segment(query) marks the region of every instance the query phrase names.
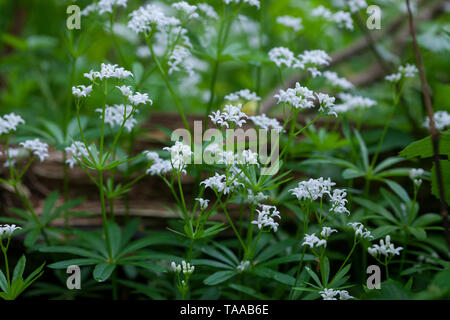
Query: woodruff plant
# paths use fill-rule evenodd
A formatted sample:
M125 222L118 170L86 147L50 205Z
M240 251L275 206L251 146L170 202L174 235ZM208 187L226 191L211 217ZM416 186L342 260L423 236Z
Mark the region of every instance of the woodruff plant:
M272 20L284 31L289 30L288 43L268 42L264 29L267 2L255 0L223 0L216 8L206 3L151 3L129 10L127 0L99 0L85 7L81 14L105 24L117 54L118 64L104 62L90 70L83 70L83 81L77 84L74 78L82 57L72 37L68 43L72 60L70 82L71 91L64 126L64 160L67 168L79 167L97 188L102 218L102 231L87 231L65 225L64 229L55 229L52 223L63 214L65 218L82 200L68 200L66 191L63 205L57 205L59 193L51 193L45 201L41 212L37 212L29 197L24 195L22 179L36 160L43 161L49 158L50 142L37 139L20 141L15 137L17 128L26 121L14 113L0 117L0 134L5 143L3 154L8 175L0 181L13 189L26 209L13 211L21 217L26 246L52 255L51 269L64 269L71 265L91 266L94 279L100 284L111 279L113 298L119 298L123 286L154 299L169 298L269 298L343 300L371 296L361 276L355 275L355 264L362 270L370 261L384 266L387 284L420 271L409 259L417 253L433 255L436 241L427 242L427 231L438 229L433 224L441 220L435 213L419 215L418 196L421 184L431 176L426 170L393 167L406 159L393 156L380 161L383 144L407 86L407 79L415 77L418 68L408 63L386 79L394 94L381 135L374 148L369 148L363 134L366 111L376 108L378 101L358 94L352 82L327 69L333 61L331 55L320 49L299 50L293 36L300 36L308 22L296 17L284 15ZM262 175L264 158L244 140L229 150L215 140L201 144L205 155L217 161L197 165L195 158L196 142L172 141L160 150L140 150L134 155L133 138L139 123L138 115L144 115L164 101L162 93L168 93L187 131L191 130L185 96L197 96L205 121L226 139L226 131L251 127L279 133L280 139L272 142L269 158L276 157L281 171ZM121 226L115 211L115 201L131 194L134 186L149 175L161 180L174 201L174 218L164 232L145 229L138 238L139 220L128 220ZM0 230L6 270L0 274L1 297L14 299L42 274L42 266L25 280L21 279L26 257L20 259L11 279L7 253L14 226L4 225ZM310 18L349 31L354 30L353 18L368 4L352 0L340 11L319 6L313 9ZM245 63L256 71L246 79L248 86L234 92L218 85L223 64L232 60ZM280 85L271 96L280 117L272 117L264 106L262 78L263 69ZM257 50L261 57L239 57L237 42L244 35L248 36L247 44ZM413 197L393 179L409 176L413 182ZM436 113L438 127L448 127L447 114ZM426 270L441 269L449 265L434 256L435 266ZM314 146L304 162L300 159L308 142ZM132 34L135 39L129 43L134 54L126 54L125 41ZM123 168L143 163L141 167L123 173ZM126 12L126 26L118 23L122 12ZM193 178L193 188L186 188L186 176ZM343 168L341 177L330 164ZM77 133L67 129L71 123L78 127ZM54 253L71 256L59 261ZM247 12L258 18L256 22L245 16ZM359 178L363 178L364 188L359 188ZM157 94L155 82L163 87ZM371 193L376 183L380 191ZM207 292L204 285L214 287Z

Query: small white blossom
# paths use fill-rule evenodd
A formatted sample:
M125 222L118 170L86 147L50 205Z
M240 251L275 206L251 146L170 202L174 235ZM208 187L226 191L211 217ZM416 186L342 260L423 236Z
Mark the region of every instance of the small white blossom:
M328 238L332 233L337 232L339 232L335 229L333 229L329 227L323 227L320 234L321 234L322 237Z
M296 32L300 31L303 27L302 24L302 20L303 19L294 17L287 15L283 16L280 16L276 18L277 23L289 28L291 28Z
M296 109L305 109L314 107L314 99L315 99L313 91L312 91L305 87L302 87L297 81L295 88L289 88L286 90L281 89L278 94L274 95L275 98L278 99L278 103L287 103Z
M0 238L1 238L3 234L4 234L9 237L17 230L22 229L22 228L17 226L14 224L10 225L6 224L7 225L0 225Z
M268 54L271 61L275 63L277 67L281 67L283 65L289 68L296 64L298 61L295 57L293 52L289 49L284 47L275 47L270 50Z
M352 111L357 108L369 108L375 105L376 105L376 101L372 100L372 99L359 96L354 96L350 94L345 93L341 93L337 96L342 100L342 103L334 106L334 111L338 113L344 113L350 111Z
M138 34L143 33L148 33L154 29L159 30L163 30L169 27L179 26L181 23L177 18L171 17L166 16L163 11L159 6L151 4L145 5L147 6L142 6L138 9L134 11L128 16L132 17L128 23L128 27Z
M281 132L283 128L277 119L267 117L264 113L260 115L254 116L250 116L249 119L253 121L253 122L256 126L265 130L268 131L272 129L278 132Z
M327 241L324 239L319 239L315 234L305 234L304 240L302 244L302 246L306 246L307 245L311 247L309 248L313 248L323 246L325 249L327 245Z
M185 169L187 164L191 164L191 158L193 154L191 147L177 140L172 147L166 147L162 149L169 152L171 157L170 161L172 166L176 171L186 173Z
M125 105L121 104L119 105L110 106L106 105L105 108L105 123L109 124L112 127L125 125L124 126L128 131L130 133L137 122L133 116L135 112L139 111L134 109L131 105ZM96 112L102 114L103 110L101 109L96 109Z
M129 71L125 70L124 68L120 67L119 68L117 64L115 65L101 63L101 70L99 71L90 70L90 72L88 73L84 73L85 77L92 81L95 81L96 79L100 79L100 80L113 78L118 79L124 79L134 75Z
M65 163L69 164L70 168L73 168L76 163L77 163L77 159L81 160L83 158L81 157L89 158L89 153L84 143L79 141L74 141L71 145L70 147L66 147L65 150L66 152L71 154L72 156L73 157L67 159Z
M347 202L346 198L345 200L346 194L345 190L339 189L334 189L332 195L330 195L332 206L332 212L340 214L344 213L351 214L345 206Z
M72 87L72 94L78 98L87 97L89 96L92 90L92 85L90 85L87 87L83 85L78 85L80 86Z
M216 20L220 19L217 13L212 6L209 5L205 3L201 3L197 5L198 9L206 15L206 17Z
M373 256L377 256L381 255L388 256L400 255L400 251L404 248L400 247L395 248L393 243L390 243L391 239L389 235L387 235L384 241L382 238L379 245L375 244L371 247L368 248L368 252Z
M6 133L6 134L17 131L16 130L18 125L21 124L25 124L25 122L22 117L19 116L13 113L9 113L11 114L5 114L2 118L0 115L0 135Z
M353 230L355 231L355 235L361 237L359 238L373 239L373 237L371 233L368 229L366 229L362 223L358 222L355 222L351 223L347 223L352 226Z
M223 111L212 112L212 115L208 115L213 123L219 126L229 128L230 124L234 124L240 127L246 123L247 115L241 111L242 107L242 103L235 106L233 105L226 105Z
M41 162L42 162L47 158L49 157L48 148L48 144L43 142L38 139L33 139L35 140L28 140L19 144L25 149L31 151L34 155L38 157Z
M195 198L195 200L199 202L201 210L204 211L208 206L209 200L201 198Z
M364 0L349 0L348 3L349 8L352 13L354 13L362 9L367 8L367 2Z
M346 79L344 78L340 78L337 74L337 73L329 71L325 71L324 73L323 71L323 76L335 87L342 88L340 89L346 90L353 89L354 85Z
M295 195L299 201L309 199L314 201L322 197L327 194L331 197L331 187L335 185L329 178L325 180L322 176L318 179L310 179L307 181L301 181L296 188L288 190L289 192Z
M175 262L171 262L171 268L172 272L178 273L182 273L181 272L185 275L190 275L194 272L195 268L195 266L191 266L191 264L189 263L185 263L187 262L183 260L181 263L177 265Z
M323 299L324 300L338 300L335 297L339 295L339 299L342 300L347 300L355 298L351 296L350 296L347 290L335 290L331 288L328 289L326 288L319 292L319 293Z
M233 192L238 188L244 185L238 181L239 180L234 177L229 177L229 179L228 180L226 175L219 175L216 171L215 175L206 179L199 184L201 184L205 185L205 188L210 188L214 190L219 193L223 193L225 195L229 194Z
M424 170L422 168L414 169L414 168L409 171L409 175L410 179L414 182L415 185L420 186L422 183L422 178L424 174Z
M328 96L328 94L320 93L316 93L317 99L319 103L319 112L322 112L330 115L334 115L337 117L336 111L335 113L334 111L334 106L335 98L333 97Z
M268 227L272 229L276 232L278 228L279 224L273 219L276 217L280 219L281 219L279 212L275 206L265 205L261 204L258 206L262 209L261 210L255 209L258 214L257 218L250 223L257 225L259 229L260 229L264 227Z
M400 66L397 73L392 74L385 77L386 80L394 83L398 82L405 78L410 78L415 77L418 71L417 67L415 65L407 64L404 66Z
M254 6L258 8L259 10L260 6L260 1L258 0L227 0L223 0L226 5L227 3L227 5L234 2L235 3L241 3L241 1L244 3L248 3L250 6Z
M447 127L450 127L450 114L446 111L438 111L434 113L433 118L435 125L435 127L439 130L443 130ZM429 129L429 117L427 117L424 122L423 125L424 127ZM1 128L1 124L0 127ZM0 130L1 133L1 129Z
M230 94L226 96L225 95L225 99L231 102L235 102L239 100L239 99L243 99L249 101L258 101L262 99L254 92L252 92L248 89L244 89Z
M177 10L184 12L185 16L185 19L195 19L200 17L196 11L198 6L192 5L191 5L185 1L182 1L174 3L171 6Z
M261 192L259 192L256 194L253 193L253 191L249 189L248 192L248 199L249 203L255 205L259 204L263 201L269 198L268 197L268 196Z
M250 267L250 261L246 260L245 261L241 261L239 265L235 268L239 271L237 272L242 272L246 269Z

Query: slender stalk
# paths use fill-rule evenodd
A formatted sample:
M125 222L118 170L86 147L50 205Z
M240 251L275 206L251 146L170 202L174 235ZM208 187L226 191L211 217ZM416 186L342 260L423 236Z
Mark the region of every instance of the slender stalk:
M414 22L409 0L406 0L406 5L408 10L408 14L410 30L414 50L418 66L422 88L426 109L428 115L430 127L430 132L433 144L433 158L435 165L437 179L437 183L440 197L441 212L447 245L450 251L450 227L448 219L448 206L445 200L445 190L439 156L439 148L440 132L436 128L434 120L434 115L433 108L429 91L429 87L425 73L424 67L416 37Z

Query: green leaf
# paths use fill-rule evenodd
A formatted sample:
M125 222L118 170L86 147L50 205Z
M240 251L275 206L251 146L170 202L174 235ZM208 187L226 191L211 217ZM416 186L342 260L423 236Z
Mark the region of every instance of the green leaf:
M406 203L407 203L411 202L410 198L408 194L404 188L402 186L395 182L390 180L385 180L385 181L394 192Z
M347 264L346 266L339 271L340 272L336 274L332 280L329 285L331 287L339 287L341 284L341 279L347 274L351 267L351 264Z
M235 276L238 273L235 271L218 271L211 275L206 278L203 282L207 285L216 285L226 281L231 278Z
M351 169L353 168L348 168L343 171L342 176L343 178L349 180L347 179L352 179L360 177L365 176L365 172L359 170Z
M389 221L395 224L397 223L397 222L394 217L390 212L380 205L373 202L372 201L357 197L356 198L355 196L354 201L366 208L379 214L385 218Z
M266 296L258 291L254 289L243 285L235 284L230 284L229 287L236 290L244 293L248 295L253 298L263 300L269 300L269 297Z
M8 286L7 279L3 272L2 271L1 269L0 272L0 289L4 290L2 291L4 292L8 292Z
M25 279L25 283L26 285L30 284L42 275L43 272L41 272L45 265L45 261L42 265L37 268Z
M320 270L322 278L324 283L322 284L325 286L327 286L329 278L330 272L330 266L329 259L325 256L320 262Z
M373 230L372 234L375 239L381 238L382 237L395 231L399 228L398 226L386 225L385 226L381 226Z
M39 238L41 231L38 227L36 227L32 229L26 234L24 241L24 244L26 247L30 247L34 245L38 238Z
M450 188L447 186L450 186L450 161L446 160L440 160L439 162L440 164L444 189L445 193L445 197L444 201L448 203L449 205L450 201ZM431 174L432 194L438 198L439 199L441 199L440 195L440 191L438 181L436 174L436 169L434 164L431 171Z
M409 227L408 228L408 229L414 237L415 237L419 240L423 241L424 240L427 238L427 234L425 230L421 228Z
M396 157L390 157L388 158L387 158L378 164L373 171L374 175L375 174L397 163L401 162L405 160L404 158Z
M425 138L414 142L409 145L403 150L399 154L404 157L409 158L417 157L426 158L432 157L434 153L433 148L432 141L430 136ZM446 131L441 133L439 141L439 155L450 155L450 131Z
M412 224L412 226L417 227L421 227L436 223L440 222L442 218L441 217L440 215L433 213L428 213L418 217Z
M236 269L234 267L229 265L215 260L207 259L193 259L192 262L193 265L204 265L221 269L228 269L232 270Z
M93 275L95 280L99 282L103 282L107 280L115 269L117 265L106 263L100 263L102 264L97 264L94 269Z
M76 247L68 246L46 246L48 247L43 247L39 249L40 252L53 253L59 253L72 254L85 257L87 258L100 259L100 260L104 258L100 255L88 250Z
M306 265L305 269L307 272L314 280L319 287L323 287L321 282L320 280L314 271L313 271L308 267Z
M81 258L77 259L72 259L60 261L49 265L50 268L55 269L65 269L70 266L73 265L83 266L96 264L100 262L98 259L86 258Z
M42 220L45 221L49 221L50 216L55 205L59 197L59 193L58 191L54 191L47 197L44 203L42 211Z
M275 271L269 268L265 267L258 267L253 269L253 272L258 276L278 281L279 282L285 284L289 286L294 286L295 284L295 278L287 274Z
M13 282L19 278L22 278L26 263L26 259L25 255L22 255L22 256L17 263L13 272L13 276L12 281Z
M365 170L367 171L369 167L369 158L368 151L366 145L364 141L357 130L354 130L354 133L359 143L360 150L361 154L361 157L363 161L363 165Z

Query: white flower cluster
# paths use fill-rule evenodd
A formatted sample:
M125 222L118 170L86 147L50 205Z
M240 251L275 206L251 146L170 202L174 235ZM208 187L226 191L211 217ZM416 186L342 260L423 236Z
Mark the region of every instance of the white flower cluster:
M4 234L9 237L14 233L15 230L22 229L22 228L15 225L16 224L9 225L5 224L7 225L0 225L0 239Z
M181 23L179 19L172 17L166 16L162 9L158 6L151 4L147 4L149 5L142 6L138 9L134 11L129 15L131 18L128 23L128 27L132 30L138 34L143 33L150 33L153 29L163 31L170 27L179 26Z
M47 158L49 157L48 148L48 144L43 142L38 139L33 139L35 140L28 140L19 144L25 149L30 151L31 152L40 159L41 163L42 162Z
M251 151L253 150L248 149L247 150L243 150L239 153L235 155L235 160L234 164L241 165L255 165L259 166L258 157L258 153Z
M315 77L322 74L317 68L329 65L331 58L325 51L321 50L307 50L295 57L294 53L289 49L285 47L275 47L270 50L268 54L269 55L269 59L277 65L277 67L286 66L287 68L302 69L306 69Z
M268 131L272 129L278 132L282 132L283 128L277 119L267 117L264 113L260 115L254 116L250 116L249 119L253 121L253 122L256 126L265 130Z
M202 181L200 184L205 186L205 188L210 188L214 190L219 193L223 193L225 195L230 194L238 189L244 185L238 180L239 176L238 177L235 171L227 179L227 176L223 174L221 175L216 172L214 176L208 178Z
M248 3L250 6L254 6L258 8L259 10L260 6L260 1L258 0L227 0L223 0L225 4L229 5L229 4L234 2L235 3L241 3L241 1L244 3Z
M319 103L319 112L331 115L337 116L336 112L334 110L334 106L335 98L323 93L316 93L316 96Z
M176 273L181 273L181 272L185 275L190 275L194 272L195 268L196 267L192 265L189 263L185 263L187 262L183 260L181 263L177 265L175 262L171 262L171 270Z
M329 71L325 71L322 75L326 78L328 82L330 82L332 86L340 88L344 90L354 89L354 85L351 82L344 78L340 78L337 74L337 73Z
M163 175L173 170L170 160L162 160L156 152L146 151L142 153L146 156L148 160L153 162L152 164L146 172L147 174L156 175Z
M77 163L77 159L81 161L82 157L89 158L89 153L84 143L79 141L74 141L71 145L70 147L66 147L65 150L66 152L71 154L72 157L67 159L65 163L69 164L70 168L73 168L76 163Z
M439 130L443 130L447 127L450 127L450 114L446 111L438 111L434 113L433 118L435 125L435 127ZM427 117L424 122L423 125L424 127L429 129L429 117ZM1 123L0 125L0 133L1 131Z
M321 234L322 237L328 238L332 233L337 232L339 232L335 229L330 228L332 227L323 227L320 234Z
M262 209L260 210L256 209L256 210L258 214L257 218L250 223L257 225L259 229L263 228L264 227L268 227L272 229L276 232L278 228L279 224L273 219L276 217L280 219L281 219L280 214L279 216L280 213L275 206L261 204L258 206Z
M407 64L404 66L400 66L397 73L396 73L386 76L385 80L396 83L405 78L410 78L415 77L418 71L417 67L415 65Z
M303 27L302 24L302 20L303 19L294 17L287 15L283 15L285 16L281 16L277 17L276 21L277 23L289 28L291 28L296 32L300 31Z
M181 1L172 4L172 7L184 13L185 15L185 19L195 19L199 18L199 16L197 12L197 6L193 5L191 5L185 1Z
M238 91L225 96L225 98L227 101L234 102L239 101L237 100L242 99L248 101L258 101L262 99L254 92L252 92L248 89L244 89L239 91Z
M311 249L312 248L323 246L325 249L327 245L327 240L325 239L321 239L316 236L314 232L313 234L305 234L304 240L302 244L302 246L304 246L309 245Z
M235 268L239 271L237 272L242 272L246 269L250 267L250 261L246 260L245 261L241 261L239 265Z
M382 238L379 245L375 244L371 247L368 248L368 251L371 255L376 257L380 255L389 256L400 255L400 251L404 248L400 247L395 248L393 243L391 243L391 239L389 235L386 235L385 240L385 242Z
M361 237L359 238L373 239L373 237L370 231L366 228L365 228L363 224L359 222L355 222L351 223L347 223L352 226L353 230L355 231L355 235Z
M78 85L80 86L76 86L72 87L72 94L78 98L87 97L89 96L92 90L92 85L87 86L87 87L83 85Z
M11 114L7 114L2 117L0 115L0 135L4 134L8 134L16 131L18 125L21 124L25 124L25 122L22 117L19 116L13 113L9 113Z
M174 145L170 147L162 148L170 153L170 162L173 169L179 172L186 173L186 165L191 163L191 158L193 154L191 147L177 140Z
M348 5L351 12L354 13L358 11L367 7L368 5L366 1L364 0L348 0Z
M213 7L208 4L204 3L199 3L197 6L199 10L200 11L205 14L205 16L212 19L217 20L219 19L219 17L217 13L214 9Z
M331 189L335 184L330 178L325 180L322 176L318 179L310 179L307 181L303 181L299 182L297 187L288 191L296 196L299 201L309 199L313 201L323 197L326 194L330 195Z
M144 93L144 94L138 92L134 93L131 88L132 87L128 86L122 85L124 86L116 86L121 92L124 96L128 98L128 99L132 105L137 106L140 104L145 104L150 103L152 106L153 102L150 98L149 100L148 94Z
M274 95L274 98L278 99L278 103L287 103L296 109L305 109L314 107L314 99L315 101L314 92L305 87L302 87L297 81L295 88L289 88L286 90L281 89L278 94Z
M263 201L268 199L268 196L263 193L264 192L259 192L256 194L254 194L252 190L249 189L248 192L248 202L251 204L255 205L259 204Z
M101 15L105 13L112 13L113 11L113 6L121 6L125 8L127 7L127 1L129 0L100 0L96 3L94 3L87 6L87 7L82 10L80 14L83 16L87 16L88 15L92 12L96 11Z
M183 68L188 74L191 78L194 74L194 70L193 72L194 67L191 61L192 54L188 49L181 45L177 45L169 57L168 61L169 69L168 73L171 75L174 71L179 72Z
M376 105L376 101L372 100L372 99L359 96L354 96L350 94L346 93L340 93L338 96L342 102L341 104L338 104L334 106L334 111L338 113L344 113L346 112L355 110L357 108L368 108L373 106Z
M342 189L334 189L332 194L330 196L330 200L332 204L332 208L331 211L335 213L340 214L345 213L350 214L350 213L346 207L346 203L347 203L346 197L347 193Z
M414 169L414 168L409 171L409 176L416 186L420 186L422 183L422 178L424 174L424 170L422 168Z
M318 6L318 7L313 10L312 9L311 15L315 17L321 17L326 20L336 23L340 28L345 28L349 30L354 30L353 21L350 13L345 11L339 11L335 13L333 13L328 9L322 6Z
M339 300L347 300L355 298L351 296L350 296L347 290L335 290L331 288L328 289L326 288L319 292L319 293L323 299L324 300L337 300L336 296L339 295Z
M133 107L130 105L125 105L122 104L118 105L110 106L106 105L105 110L105 123L109 124L111 127L120 126L124 123L124 126L130 133L137 122L133 116L134 112L138 112L137 110L133 111ZM103 110L101 109L94 110L102 114ZM102 115L99 116L102 117Z
M228 128L233 124L240 127L246 123L247 115L241 111L242 107L242 103L235 106L233 105L226 105L223 111L219 111L213 112L209 116L212 122L217 125Z
M5 152L9 159L7 159L3 165L5 167L14 166L16 162L16 160L24 157L28 156L28 151L22 148L10 148ZM1 152L0 154L1 156Z
M201 198L195 198L195 200L199 202L201 210L204 211L208 206L209 200Z
M84 77L88 78L89 80L94 81L97 79L101 80L106 79L114 78L117 79L124 79L128 77L133 75L131 72L126 70L122 67L118 67L117 63L116 65L106 64L102 63L101 66L101 70L99 71L90 70L90 72L88 73L84 73Z

